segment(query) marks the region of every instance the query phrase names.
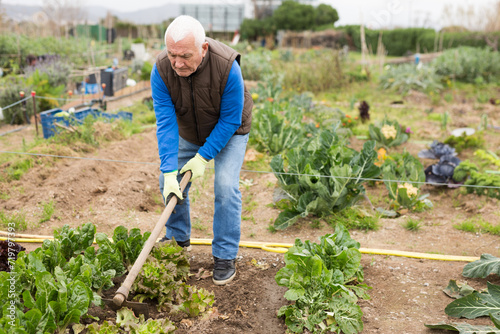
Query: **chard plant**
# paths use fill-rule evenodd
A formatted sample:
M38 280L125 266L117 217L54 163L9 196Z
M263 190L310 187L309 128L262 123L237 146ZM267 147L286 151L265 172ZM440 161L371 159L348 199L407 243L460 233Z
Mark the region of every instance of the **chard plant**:
M0 300L12 300L14 303L5 304L0 310L0 334L14 333L19 334L38 334L67 333L71 324L78 325L92 305L101 306L101 292L113 286L113 279L125 272L128 264L134 262L149 234L141 235L138 229L127 230L121 226L116 229L111 241L105 233L97 233L94 225L89 223L75 228L64 227L54 232L54 239L44 241L41 247L29 253L20 251L14 263L9 268L12 272L0 271ZM180 281L175 285L167 279L167 284L172 284L176 290L169 292L162 290L165 296L176 296L176 308L192 317L207 311L213 303L213 294L201 289L192 288L183 283L189 271L189 264L186 257L178 257L183 248L168 245L168 249L156 249L151 253L155 256L154 261L163 265L150 266L149 272L156 273L156 278L164 273L156 269L167 267L170 271L164 271ZM176 328L168 321L149 321L145 323L130 323L130 333L171 333ZM112 329L103 325L99 328L88 329L90 333L124 333L123 326ZM92 245L95 237L100 247L96 250ZM16 283L12 288L10 281L12 276ZM20 297L12 299L12 294ZM159 289L164 286L158 284Z
M285 156L277 155L271 160L271 167L278 180L278 184L284 195L284 199L288 206L278 217L274 223L275 229L284 229L292 225L301 217L305 218L310 215L325 216L352 206L364 195L365 191L363 185L364 179L377 177L380 173L380 168L374 165L377 158L374 141L367 141L360 152L346 146L346 139L338 136L335 132L338 125L332 130L322 131L319 135L310 139L300 147L292 148Z
M302 333L305 328L312 333L321 333L330 332L352 334L362 331L363 327L361 308L357 304L358 298L370 299L366 292L369 288L366 284L362 284L364 278L362 268L360 264L361 256L359 249L360 244L351 238L346 228L341 224L336 224L335 234L328 234L320 238L320 244L296 239L294 246L290 248L284 257L286 266L278 271L275 278L278 285L287 287L285 298L294 303L280 307L278 317L284 316L288 330L294 333Z
M408 134L403 131L400 125L397 121L391 121L384 117L384 120L377 125L369 124L369 138L376 141L378 146L383 147L387 149L394 146L398 146L406 142L409 138Z

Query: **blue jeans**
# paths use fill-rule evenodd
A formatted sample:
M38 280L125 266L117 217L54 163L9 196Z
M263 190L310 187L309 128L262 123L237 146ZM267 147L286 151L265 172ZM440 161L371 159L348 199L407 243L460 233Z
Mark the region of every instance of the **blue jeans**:
M239 182L240 172L243 162L249 135L233 135L226 145L217 155L214 159L215 174L214 187L215 202L214 207L212 252L213 256L223 259L234 259L237 254L240 240L241 210L241 193L239 189ZM192 182L189 182L184 191L185 197L181 204L176 205L175 209L166 224L166 237L170 239L174 238L178 241L186 241L190 239L191 229L189 198L189 190ZM179 137L178 170L180 171L187 162L196 155L200 147L187 141ZM163 194L164 180L163 173L160 173L159 181L161 194ZM177 176L180 183L182 175Z

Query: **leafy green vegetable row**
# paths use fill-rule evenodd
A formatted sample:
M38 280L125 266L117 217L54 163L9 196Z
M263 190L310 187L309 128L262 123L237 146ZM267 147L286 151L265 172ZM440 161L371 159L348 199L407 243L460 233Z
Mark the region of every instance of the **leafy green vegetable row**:
M0 333L63 333L70 323L79 323L82 316L86 314L91 305L101 306L101 292L113 286L112 279L126 272L125 266L134 262L150 234L141 235L139 229L133 229L129 232L122 226L115 229L113 239L109 240L105 233L96 233L95 225L88 223L75 229L66 225L54 233L54 240L44 240L41 247L29 253L21 252L13 265L13 270L9 273L0 271L0 298L5 301L10 301L0 311ZM97 251L93 246L94 237L100 247Z
M113 287L113 278L122 275L133 265L150 233L141 234L139 229L135 228L128 231L123 225L116 228L111 239L104 233L96 233L95 225L88 223L76 228L71 228L67 225L54 232L54 239L44 241L41 247L29 253L20 252L16 261L12 263L12 272L0 272L0 299L6 302L0 310L0 334L8 333L27 334L65 333L70 324L79 324L81 319L92 305L101 306L102 291ZM159 307L171 312L182 311L192 317L204 312L213 304L214 298L213 293L185 285L189 269L189 264L184 250L173 241L154 248L137 279L131 292L136 293L138 299L150 298L158 301ZM166 333L169 331L139 331L138 327L151 328L160 325L148 320L148 324L142 323L134 327L137 333ZM92 245L95 240L99 247L97 251ZM98 329L95 325L92 329L96 334Z
M303 242L298 239L285 255L285 267L279 270L275 278L278 285L288 287L285 298L295 303L280 308L277 316L284 316L289 330L295 333L302 333L305 327L313 333L337 332L341 331L346 334L353 334L362 331L363 327L361 308L357 304L358 298L370 299L366 291L371 288L362 283L364 279L361 263L360 244L351 238L347 229L341 224L337 224L334 234L328 234L320 238L319 244L308 241Z

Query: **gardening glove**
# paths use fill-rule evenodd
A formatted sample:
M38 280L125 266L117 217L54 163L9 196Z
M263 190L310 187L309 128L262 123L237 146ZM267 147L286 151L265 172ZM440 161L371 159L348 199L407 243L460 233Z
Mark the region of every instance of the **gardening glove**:
M182 193L180 189L179 183L177 180L177 170L172 172L166 173L164 173L164 181L163 196L165 201L165 205L166 205L170 198L172 194L178 197L179 201L183 199L183 197Z
M208 161L202 157L198 152L194 157L187 162L181 170L180 173L182 174L188 171L192 171L191 181L192 181L200 177L204 174L206 163L207 165Z

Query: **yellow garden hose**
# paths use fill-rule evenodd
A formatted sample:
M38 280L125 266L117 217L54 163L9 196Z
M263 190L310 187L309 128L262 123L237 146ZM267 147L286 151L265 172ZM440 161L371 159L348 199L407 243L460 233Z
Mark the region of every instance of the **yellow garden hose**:
M395 256L412 258L434 260L449 261L472 262L480 259L479 257L459 256L452 255L432 254L414 252L391 250L376 249L360 248L360 252L364 254L381 255ZM240 247L256 248L271 252L280 253L286 253L288 249L293 246L293 244L287 243L263 242L243 241L240 243ZM20 243L41 243L47 239L53 239L53 236L39 236L23 234L16 234L16 238L11 238L8 240ZM196 245L211 245L212 241L211 239L191 239L191 244ZM0 231L0 234L7 235L7 232ZM0 237L0 240L7 240L7 237Z

